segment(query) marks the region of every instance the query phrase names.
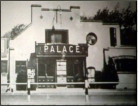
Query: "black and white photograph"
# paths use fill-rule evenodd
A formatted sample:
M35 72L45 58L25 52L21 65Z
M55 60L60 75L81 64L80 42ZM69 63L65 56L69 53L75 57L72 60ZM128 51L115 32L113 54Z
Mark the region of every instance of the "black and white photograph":
M137 93L137 1L1 1L1 105L136 105L137 101L136 97Z

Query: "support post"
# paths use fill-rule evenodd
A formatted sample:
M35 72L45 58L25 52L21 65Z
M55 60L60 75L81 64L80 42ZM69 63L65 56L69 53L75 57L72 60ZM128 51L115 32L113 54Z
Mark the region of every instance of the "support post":
M86 102L90 102L89 101L88 88L89 84L88 83L88 79L85 79L85 92Z
M37 80L36 82L38 83L38 71L39 71L38 68L38 58L36 58L36 69L37 73L36 78L37 76L36 80ZM37 87L38 89L38 85L37 83Z
M28 101L30 101L30 80L28 80L28 87L27 85L28 91Z

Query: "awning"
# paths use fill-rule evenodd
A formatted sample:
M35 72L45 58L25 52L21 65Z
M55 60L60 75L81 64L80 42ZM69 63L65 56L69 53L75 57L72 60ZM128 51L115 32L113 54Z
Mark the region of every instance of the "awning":
M27 69L35 69L36 67L36 54L35 53L31 53L30 58L30 59L27 63Z

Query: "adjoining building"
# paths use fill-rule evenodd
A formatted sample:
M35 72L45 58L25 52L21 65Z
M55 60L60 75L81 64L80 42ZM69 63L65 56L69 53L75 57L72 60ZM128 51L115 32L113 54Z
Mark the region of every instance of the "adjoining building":
M135 61L136 53L136 47L121 46L120 31L119 24L106 24L100 21L80 21L80 7L76 6L71 6L70 9L63 9L55 8L57 9L42 8L41 5L31 5L31 22L24 31L14 38L10 40L10 47L15 50L10 51L10 83L18 82L18 78L19 73L28 71L29 77L32 82L55 82L59 83L74 82L80 82L84 81L84 78L87 72L87 67L91 66L95 67L96 71L102 72L104 70L104 66L108 63L108 57L114 58L115 55L119 57L123 55L128 58L130 57L134 57L132 61ZM126 71L120 70L115 70L118 74L119 79L119 83L135 83L130 85L128 84L118 84L115 88L125 88L123 87L132 88L136 88L136 75L135 70L130 69ZM59 87L56 85L38 85L36 89L43 88L50 88ZM65 85L68 87L76 87L73 85ZM131 60L127 59L132 65ZM121 63L118 62L118 68ZM13 89L17 89L15 85Z
M10 82L9 81L8 73L9 71L9 38L5 38L1 37L1 82L4 83ZM1 90L5 89L5 86L0 88L3 89Z

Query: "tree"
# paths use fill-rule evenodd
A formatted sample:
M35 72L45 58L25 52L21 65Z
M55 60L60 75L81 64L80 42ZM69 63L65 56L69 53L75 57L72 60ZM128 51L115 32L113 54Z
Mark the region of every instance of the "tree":
M120 7L119 9L120 5L121 4L117 3L113 10L109 11L109 9L107 7L101 10L101 9L98 10L96 14L92 17L88 18L88 17L81 16L81 20L84 21L90 21L94 20L92 21L100 20L104 22L102 23L118 23L120 27L121 37L121 44L124 45L129 45L136 46L136 36L137 32L136 29L137 17L137 13L136 11L132 11L132 6L130 2L129 6L125 9L126 8L120 9Z
M129 6L125 9L120 9L120 7L119 9L120 5L121 4L117 3L113 10L109 11L109 9L107 7L101 10L101 9L98 10L96 14L92 17L91 15L91 17L81 16L81 20L83 21L100 20L104 22L105 23L118 23L120 27L120 29L123 28L127 30L135 30L136 32L136 26L137 18L136 14L137 15L136 11L132 11L132 6L130 2Z
M18 24L20 25L16 25L14 28L13 27L11 31L5 33L3 37L6 38L13 38L17 36L18 34L24 30L25 26L24 24Z
M102 10L99 9L97 12L97 13L93 18L93 20L102 20L103 22L114 23L118 23L120 26L120 30L122 26L123 27L125 28L123 29L127 29L134 30L133 27L134 29L134 25L136 25L136 11L133 12L132 10L132 6L130 2L129 6L125 9L119 10L120 5L119 4L118 2L117 4L112 11L109 11L109 9L107 7Z
M102 10L100 8L97 12L97 14L91 19L96 20L102 20L104 22L108 22L109 13L109 9L107 7Z

